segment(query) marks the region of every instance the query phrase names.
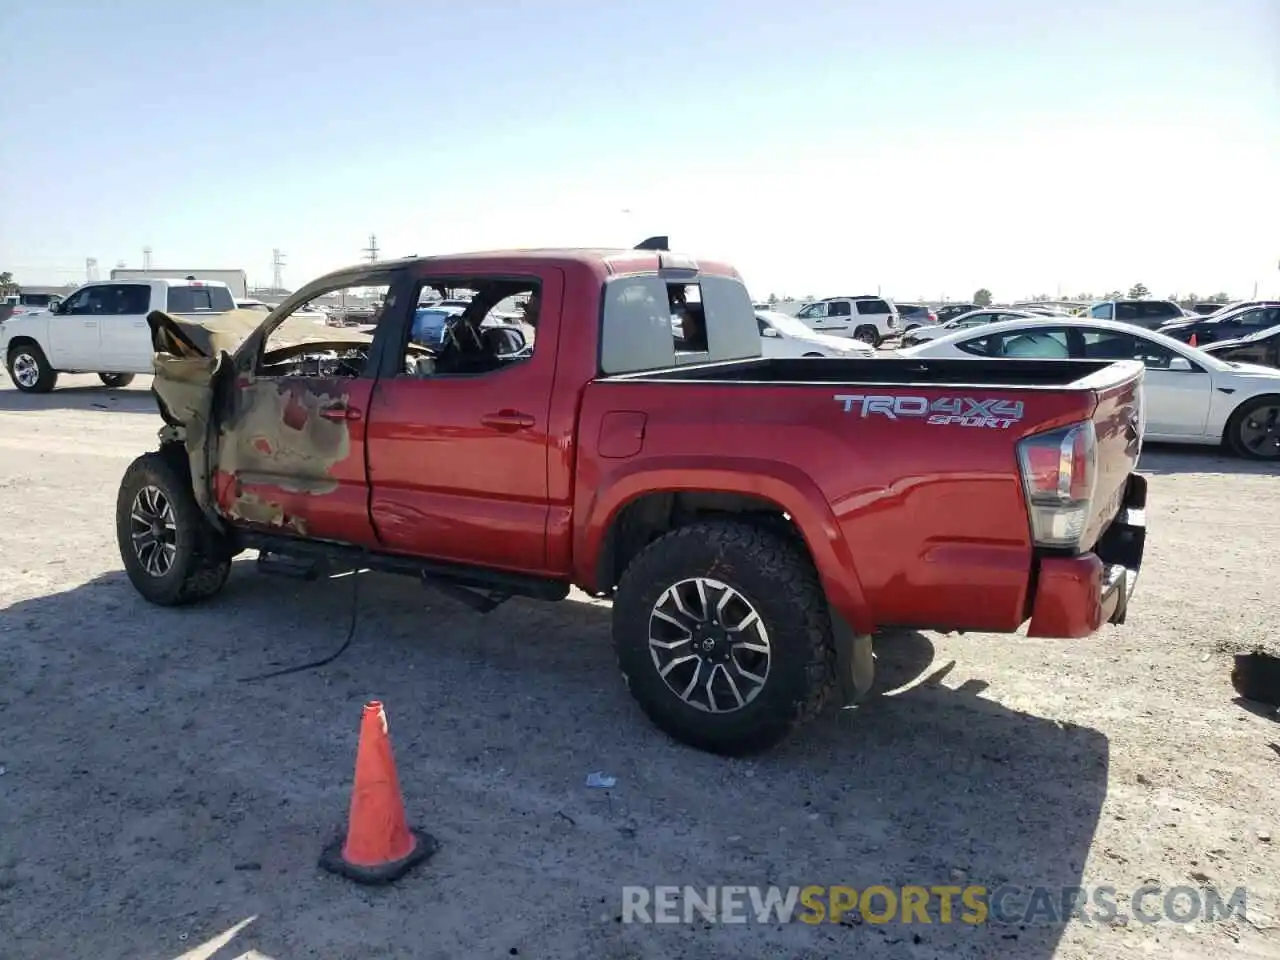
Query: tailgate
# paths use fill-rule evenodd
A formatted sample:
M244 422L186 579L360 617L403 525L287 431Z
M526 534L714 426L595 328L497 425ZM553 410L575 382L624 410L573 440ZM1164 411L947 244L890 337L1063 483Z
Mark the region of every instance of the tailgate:
M1134 472L1140 456L1145 425L1142 390L1143 371L1139 370L1117 384L1098 389L1095 393L1097 403L1092 416L1097 441L1097 462L1096 483L1091 512L1081 544L1084 549L1092 548L1121 509L1129 477Z

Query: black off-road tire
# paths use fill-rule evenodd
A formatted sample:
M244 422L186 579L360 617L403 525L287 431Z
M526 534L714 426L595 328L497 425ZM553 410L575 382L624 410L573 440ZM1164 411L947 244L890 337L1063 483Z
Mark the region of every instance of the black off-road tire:
M1280 397L1273 395L1265 395L1253 398L1243 403L1232 413L1224 432L1224 440L1231 451L1238 456L1252 460L1275 461L1278 457L1261 455L1245 446L1241 437L1241 426L1258 408L1280 406Z
M47 393L53 390L58 380L58 372L52 368L41 348L33 342L27 341L11 345L6 360L6 365L10 379L19 391L30 393ZM15 368L23 357L29 357L38 370L38 377L34 383L23 384L15 372Z
M827 603L812 563L800 544L766 528L736 521L706 521L676 529L650 544L634 558L622 576L614 599L612 630L620 668L630 691L650 720L672 738L702 750L733 757L769 750L822 711L836 687L836 655ZM732 587L755 608L767 629L773 657L768 677L756 698L734 712L714 713L692 707L669 688L650 655L649 623L652 610L665 591L678 581L697 576L713 578Z
M862 325L857 327L854 333L854 339L868 344L874 347L878 348L882 342L882 338L877 327L873 325Z
M104 385L111 388L122 388L128 386L135 378L135 374L113 373L100 373L98 376Z
M139 456L128 468L120 484L116 509L117 540L122 561L130 581L142 596L151 603L163 606L185 605L208 599L220 591L228 578L232 553L223 537L213 528L194 499L189 472L181 452L161 451ZM175 554L171 565L163 575L157 576L147 571L134 547L132 516L135 498L147 485L157 488L171 505L175 523Z

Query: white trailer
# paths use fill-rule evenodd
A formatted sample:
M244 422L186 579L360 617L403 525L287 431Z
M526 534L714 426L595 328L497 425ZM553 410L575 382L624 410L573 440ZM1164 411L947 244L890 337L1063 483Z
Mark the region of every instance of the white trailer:
M246 299L248 295L247 273L243 270L191 269L168 268L162 269L138 269L118 268L111 271L110 279L191 279L203 281L225 283L230 289L235 299Z

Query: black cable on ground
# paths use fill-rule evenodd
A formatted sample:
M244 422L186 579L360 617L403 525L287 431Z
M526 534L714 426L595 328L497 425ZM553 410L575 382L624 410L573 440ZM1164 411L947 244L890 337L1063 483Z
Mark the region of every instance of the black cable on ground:
M353 641L358 623L359 601L359 591L358 587L361 569L358 567L350 572L353 584L349 625L344 642L330 655L322 659L311 662L253 676L238 678L238 682L252 682L279 677L318 668L330 664L343 654Z

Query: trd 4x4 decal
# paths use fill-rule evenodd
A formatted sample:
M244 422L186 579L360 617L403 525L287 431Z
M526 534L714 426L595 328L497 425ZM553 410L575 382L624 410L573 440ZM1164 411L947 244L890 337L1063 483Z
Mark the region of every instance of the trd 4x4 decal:
M836 394L833 399L841 404L845 413L858 412L862 419L876 414L892 420L925 418L927 424L1006 429L1023 418L1024 403L996 398L980 398L965 396L939 398L931 401L927 397L911 396Z

